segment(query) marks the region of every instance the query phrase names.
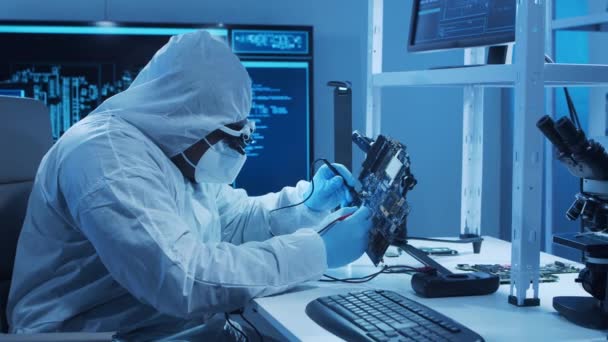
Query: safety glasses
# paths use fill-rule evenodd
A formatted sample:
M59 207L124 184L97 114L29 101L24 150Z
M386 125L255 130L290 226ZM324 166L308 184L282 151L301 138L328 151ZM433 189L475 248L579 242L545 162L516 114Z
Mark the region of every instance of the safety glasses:
M229 147L244 155L246 147L253 142L253 134L255 130L255 122L247 119L245 119L238 122L226 125L217 129L222 132L222 140L224 140Z

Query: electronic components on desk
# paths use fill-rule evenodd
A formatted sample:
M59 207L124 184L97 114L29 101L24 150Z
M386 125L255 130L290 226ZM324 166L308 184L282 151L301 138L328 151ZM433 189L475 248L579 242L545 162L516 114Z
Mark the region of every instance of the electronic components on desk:
M458 251L445 247L420 247L417 249L419 249L423 252L429 255L443 256L447 256L458 255Z
M413 189L417 182L410 169L410 159L405 146L401 143L380 134L375 141L369 138L362 136L359 132L355 131L352 136L353 141L366 155L360 174L358 178L362 185L359 195L363 205L369 208L373 214L372 221L374 226L370 232L370 241L366 252L376 267L380 263L388 247L392 244L398 245L406 242L407 232L407 217L409 213L409 206L406 199L408 192Z
M394 246L389 246L389 247L385 253L385 257L393 258L398 257L401 255L401 249L398 248Z
M458 255L458 251L445 247L418 247L418 249L428 255L441 256L449 256ZM397 248L391 245L387 250L384 256L390 258L395 257L399 257L401 254L401 249Z
M500 284L509 284L511 280L510 276L511 270L511 265L505 264L506 265L494 264L476 264L472 265L466 264L458 264L456 268L463 271L478 272L485 272L499 276L500 280ZM540 274L539 279L540 282L556 282L560 279L556 274L578 273L581 269L571 265L557 261L554 263L541 266L539 270Z

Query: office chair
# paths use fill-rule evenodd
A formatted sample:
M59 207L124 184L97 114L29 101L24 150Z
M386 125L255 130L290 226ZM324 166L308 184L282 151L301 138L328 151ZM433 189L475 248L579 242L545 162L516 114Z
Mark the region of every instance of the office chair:
M112 333L60 333L17 335L2 334L8 331L6 309L17 243L22 224L24 219L28 200L39 163L44 155L52 145L52 140L49 113L48 109L40 102L32 99L0 96L0 341L37 341L41 342L62 341L107 341L111 340Z

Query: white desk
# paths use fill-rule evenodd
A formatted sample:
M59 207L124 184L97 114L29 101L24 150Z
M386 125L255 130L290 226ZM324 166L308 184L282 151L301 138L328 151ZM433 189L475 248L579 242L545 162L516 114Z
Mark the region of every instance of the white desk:
M251 309L276 329L287 339L309 341L335 341L339 339L309 319L305 312L306 305L317 297L331 295L351 290L374 288L391 290L411 298L457 321L483 336L486 341L606 341L607 331L598 331L579 327L562 318L552 307L552 297L562 295L588 295L579 285L575 283L576 274L559 275L560 281L556 283L541 283L540 288L541 306L523 308L514 306L508 303L509 285L501 285L498 291L493 295L471 297L427 299L416 296L410 285L411 276L398 274L384 274L369 282L361 285L313 282L301 286L288 293L275 296L255 299ZM471 244L443 244L435 242L411 241L414 246L445 246L460 251L459 256L444 256L435 258L443 265L452 270L458 263L479 264L510 264L510 243L492 238L485 238L480 255L473 254ZM377 270L365 255L358 261L347 267L329 272L333 276L350 277L367 275ZM408 255L404 254L397 258L384 258L387 264L421 265ZM570 261L550 255L541 253L541 265L558 260L569 263Z

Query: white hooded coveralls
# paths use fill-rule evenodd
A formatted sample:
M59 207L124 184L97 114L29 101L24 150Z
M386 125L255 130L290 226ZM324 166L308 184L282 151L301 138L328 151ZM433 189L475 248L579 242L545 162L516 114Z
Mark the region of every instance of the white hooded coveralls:
M305 281L318 279L326 269L326 255L323 241L313 229L326 214L312 211L303 205L269 214L272 209L300 202L308 186L306 182L261 197L248 197L245 191L232 189L229 185L192 183L185 178L170 159L220 126L246 119L251 106L251 82L246 71L227 46L202 30L174 37L152 59L127 90L110 98L91 114L68 130L43 159L37 174L18 246L7 311L11 333L66 331L171 331L202 323L214 313L231 311L247 304L252 298L281 292Z

